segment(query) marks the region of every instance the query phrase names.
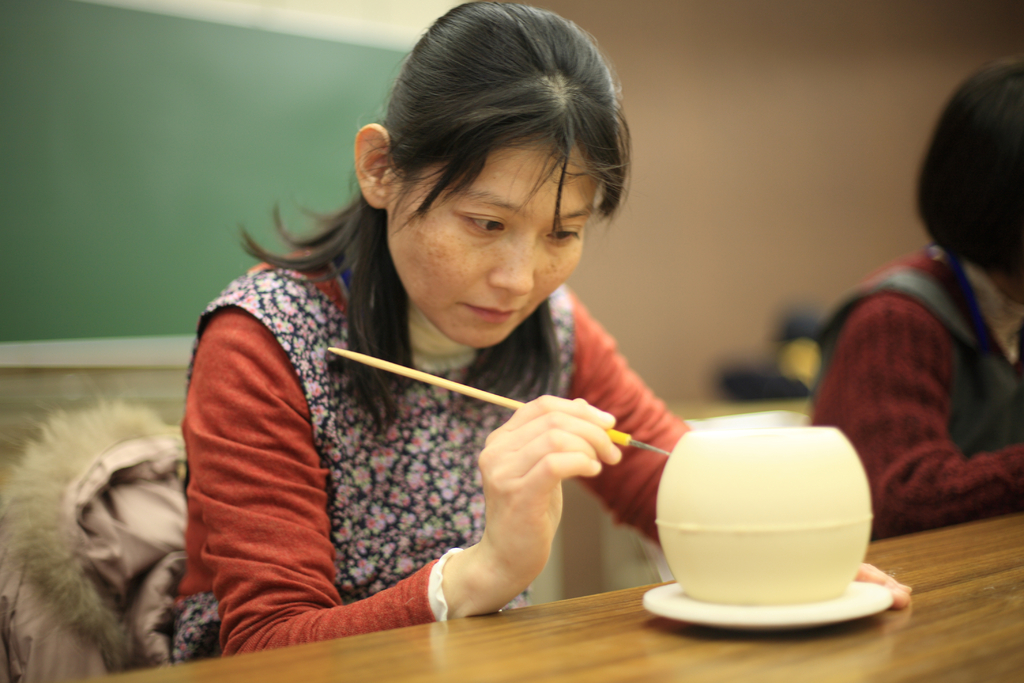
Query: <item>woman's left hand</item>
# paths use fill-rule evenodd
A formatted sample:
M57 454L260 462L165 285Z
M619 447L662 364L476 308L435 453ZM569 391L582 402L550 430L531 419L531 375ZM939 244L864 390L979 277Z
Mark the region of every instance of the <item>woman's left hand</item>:
M893 596L893 602L892 609L903 609L910 605L912 588L900 583L896 579L870 564L862 563L855 579L859 581L879 584L889 589Z

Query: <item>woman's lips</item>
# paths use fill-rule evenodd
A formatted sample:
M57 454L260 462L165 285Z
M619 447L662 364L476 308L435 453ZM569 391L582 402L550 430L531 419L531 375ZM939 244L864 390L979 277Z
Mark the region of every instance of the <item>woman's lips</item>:
M477 316L486 322L496 324L505 322L511 318L515 310L504 310L488 308L484 308L466 304L467 307Z

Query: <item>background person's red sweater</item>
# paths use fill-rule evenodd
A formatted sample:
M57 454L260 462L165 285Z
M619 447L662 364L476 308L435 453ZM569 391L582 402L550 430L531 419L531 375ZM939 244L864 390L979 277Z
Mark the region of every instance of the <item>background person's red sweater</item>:
M874 515L873 538L882 538L1024 510L1024 444L1015 444L994 452L977 453L967 458L949 437L954 348L952 337L940 321L919 302L901 293L885 291L870 295L854 307L843 328L831 362L815 395L813 424L838 426L849 438L863 461L871 487ZM894 263L915 268L935 277L967 314L966 302L948 265L921 252Z

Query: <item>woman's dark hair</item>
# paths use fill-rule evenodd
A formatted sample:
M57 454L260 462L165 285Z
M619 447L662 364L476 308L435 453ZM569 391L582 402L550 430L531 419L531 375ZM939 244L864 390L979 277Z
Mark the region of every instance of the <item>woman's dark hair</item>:
M918 207L926 228L936 243L986 269L1017 275L1024 270L1024 59L1018 57L991 63L967 79L954 94L940 118L920 174L918 190Z
M562 189L571 155L598 184L597 215L608 218L617 208L624 194L629 158L629 132L620 107L618 86L592 38L576 25L548 11L516 4L483 2L456 6L431 26L406 59L394 85L382 124L389 134L389 163L406 190L421 180L433 185L413 214L422 217L434 203L468 188L481 172L491 153L504 148L527 146L551 150L553 169L560 179L553 222L557 220ZM279 231L295 253L286 257L269 253L245 234L245 246L249 253L275 266L329 278L351 269L348 309L349 348L408 366L412 364L408 327L408 301L388 250L386 211L373 208L359 195L349 206L323 219L314 236L302 238L290 234L275 216ZM559 353L546 301L502 342L479 353L467 381L498 393L525 396L553 391L557 382ZM382 426L395 418L395 404L382 373L350 362L348 366L356 398Z

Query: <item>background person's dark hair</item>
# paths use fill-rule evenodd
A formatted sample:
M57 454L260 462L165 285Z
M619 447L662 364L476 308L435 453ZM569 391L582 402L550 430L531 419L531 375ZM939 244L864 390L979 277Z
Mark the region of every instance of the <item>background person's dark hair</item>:
M954 94L940 118L921 171L918 189L918 207L926 228L936 243L986 269L1017 275L1024 270L1024 59L1015 57L988 64L966 80Z
M562 188L570 155L575 152L598 187L596 214L606 218L616 210L624 194L629 160L629 132L621 111L617 83L591 37L574 24L550 12L526 6L502 3L470 3L454 8L434 23L407 58L392 89L383 125L389 133L389 162L406 190L416 181L430 181L433 187L414 213L422 216L436 202L465 189L477 178L491 153L502 148L526 146L552 150L552 169L560 180L553 221L557 221ZM349 206L321 221L320 229L311 237L297 237L286 230L275 214L278 230L295 253L283 257L269 252L244 235L248 253L276 266L329 277L351 268L349 308L349 348L405 365L412 365L407 318L407 299L388 250L386 211L371 208L360 194ZM558 374L558 349L546 301L502 342L481 352L467 381L498 393L525 398L555 390ZM348 362L356 397L374 416L379 426L394 420L395 405L381 372Z

